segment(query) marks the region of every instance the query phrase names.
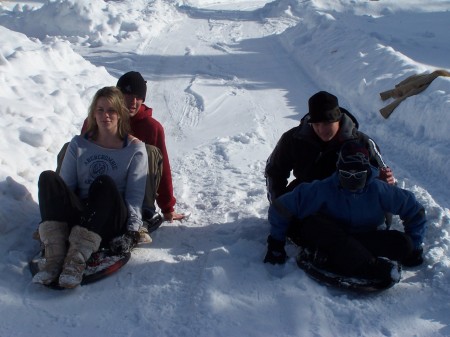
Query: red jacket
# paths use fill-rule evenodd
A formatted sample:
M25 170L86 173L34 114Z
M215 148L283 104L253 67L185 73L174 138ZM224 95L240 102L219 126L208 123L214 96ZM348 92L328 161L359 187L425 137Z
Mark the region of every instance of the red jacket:
M160 149L163 157L163 167L161 180L158 190L157 203L163 213L173 212L176 201L175 197L173 195L173 188L170 164L165 143L165 134L162 125L152 117L152 109L143 104L142 104L137 114L130 119L130 124L133 135L145 143L151 145L155 146ZM82 133L87 129L87 120L85 120L82 129Z

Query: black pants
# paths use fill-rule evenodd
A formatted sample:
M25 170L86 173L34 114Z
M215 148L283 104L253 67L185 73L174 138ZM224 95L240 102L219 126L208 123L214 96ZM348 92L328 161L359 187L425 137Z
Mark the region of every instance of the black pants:
M327 256L328 265L332 271L346 275L352 275L355 271L374 260L375 257L386 257L392 260L399 261L403 260L412 253L413 247L412 241L405 233L395 230L378 230L362 233L349 233L339 224L334 220L319 214L307 218L300 222L293 224L289 234L290 237L296 237L295 242L307 248L320 251Z
M125 233L128 214L127 208L121 195L116 186L115 182L108 175L102 175L96 178L90 186L87 199L82 200L72 191L67 186L61 177L56 173L52 171L45 171L40 174L38 185L38 192L39 204L42 221L46 221L50 220L67 222L71 228L76 225L84 227L98 234L102 237L102 243L107 243L113 238Z

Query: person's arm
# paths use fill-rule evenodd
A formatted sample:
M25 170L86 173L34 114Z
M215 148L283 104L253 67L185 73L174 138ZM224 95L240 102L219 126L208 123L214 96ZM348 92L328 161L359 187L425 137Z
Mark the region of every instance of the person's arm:
M78 184L77 159L78 160L77 156L77 152L78 146L76 141L74 137L69 144L65 153L64 158L62 162L61 167L59 174L66 184L71 191L76 191Z
M286 240L286 236L288 229L296 220L301 219L318 211L322 203L320 192L320 187L318 187L318 181L311 183L306 183L298 186L292 191L285 194L274 200L269 207L268 217L270 225L270 234L267 239L268 246L266 256L265 254L264 263L279 264L284 264L288 258L284 248ZM308 198L302 198L302 195L308 196Z
M268 200L272 203L274 200L287 191L288 180L292 169L292 160L289 154L289 145L288 136L284 134L267 160L265 170L265 174Z
M426 229L427 222L425 210L422 205L418 204L414 207L414 211L411 216L405 217L401 217L403 224L405 228L405 233L410 236L414 244L415 249L419 248L422 245Z
M419 248L422 244L426 229L427 221L424 207L418 202L412 192L393 186L386 186L386 193L380 197L383 203L388 203L388 209L391 213L399 215L403 223L406 234L412 239L415 249Z
M276 239L281 241L285 240L288 227L293 219L303 219L319 211L324 204L326 204L332 193L330 189L331 182L330 184L331 176L329 179L321 181L317 180L310 183L303 183L296 187L294 190L283 195L273 201L269 208L268 217L271 227L270 234Z
M129 216L128 220L127 229L129 231L138 231L142 224L142 216L141 212L142 204L144 199L146 182L148 169L148 158L146 152L144 143L139 142L136 146L138 147L134 155L128 168L127 181L125 191L125 202L128 209Z
M160 184L158 190L158 195L156 199L157 203L161 210L164 215L165 219L170 221L170 219L166 219L166 214L174 213L174 206L176 202L176 199L173 194L173 187L170 163L165 141L165 135L163 127L159 123L157 129L157 137L155 141L155 146L160 149L163 157L163 166L161 179Z
M393 212L395 214L399 214L399 215L403 222L405 232L411 239L413 243L413 250L411 254L402 261L402 265L408 267L414 267L423 264L423 246L422 246L427 226L427 220L424 207L419 203L411 192L393 186L389 186L395 191L395 199L399 199L396 203L397 209L397 213Z
M371 159L371 164L379 169L379 174L378 178L386 182L391 185L396 185L396 180L393 173L392 169L386 164L380 152L378 145L369 137L367 137L367 141L369 146L369 151Z
M270 225L270 233L267 239L267 251L263 261L264 263L277 264L284 264L288 258L284 247L286 242L286 234L291 221L295 219L295 212L286 207L285 202L289 201L293 196L292 192L287 195L283 195L283 200L278 199L274 199L271 203L269 207L268 217Z

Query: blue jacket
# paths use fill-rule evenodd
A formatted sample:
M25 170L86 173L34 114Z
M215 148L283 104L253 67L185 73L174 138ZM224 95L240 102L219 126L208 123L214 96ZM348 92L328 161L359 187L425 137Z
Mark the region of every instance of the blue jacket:
M269 207L268 216L271 227L270 233L273 238L280 241L284 241L290 220L287 214L302 219L318 212L325 214L333 218L350 233L365 232L375 230L384 223L385 216L387 212L400 216L404 226L406 234L410 236L416 249L422 244L427 221L424 209L411 192L388 184L376 178L378 174L378 170L372 167L370 176L363 190L353 193L340 187L338 172L323 180L317 180L310 183L302 183L292 191L281 196Z

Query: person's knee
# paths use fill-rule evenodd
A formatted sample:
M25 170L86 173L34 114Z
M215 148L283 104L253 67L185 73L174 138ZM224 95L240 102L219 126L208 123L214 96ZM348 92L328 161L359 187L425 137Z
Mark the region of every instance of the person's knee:
M47 171L44 171L40 174L38 182L38 187L44 186L48 184L50 181L54 181L56 177L57 174L53 171L49 170L45 170Z
M399 232L397 232L399 237L398 239L399 245L399 249L402 253L403 257L399 259L402 260L411 255L414 250L414 244L411 238L407 235L403 233Z
M91 195L97 193L111 193L116 189L116 185L114 181L110 176L106 175L101 175L97 177L96 177L92 183L89 188L89 194Z
M114 179L107 175L99 175L99 176L95 178L92 184L95 184L108 186L115 185Z
M412 239L408 235L403 232L396 230L389 230L385 231L380 231L379 234L387 238L383 240L381 236L381 242L383 242L384 249L386 252L386 256L394 260L398 261L402 261L407 257L411 255L414 249L414 245Z

